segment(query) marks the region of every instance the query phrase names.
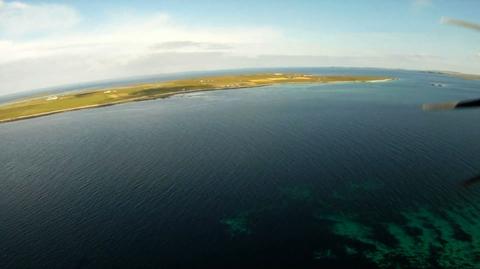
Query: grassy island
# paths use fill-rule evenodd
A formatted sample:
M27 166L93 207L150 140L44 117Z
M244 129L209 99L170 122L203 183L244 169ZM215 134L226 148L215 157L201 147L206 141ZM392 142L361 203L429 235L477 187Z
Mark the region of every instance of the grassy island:
M298 74L268 73L270 74L232 75L204 77L152 83L146 83L116 87L85 91L70 92L62 94L34 97L20 100L0 105L0 122L5 122L44 116L52 114L76 110L106 106L136 101L150 100L160 98L165 98L176 94L202 91L221 90L258 87L284 83L292 84L311 83L354 82L377 82L390 80L390 78L373 76L325 76Z

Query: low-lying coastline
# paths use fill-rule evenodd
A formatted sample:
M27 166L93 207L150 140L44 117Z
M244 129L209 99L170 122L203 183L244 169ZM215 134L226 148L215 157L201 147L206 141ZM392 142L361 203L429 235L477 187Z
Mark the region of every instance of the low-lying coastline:
M194 92L251 88L280 84L323 83L354 82L370 82L374 83L392 80L392 78L373 76L325 76L302 74L296 74L271 73L267 74L237 75L207 77L152 83L145 83L118 87L114 87L90 91L43 96L25 99L10 103L0 105L0 123L15 121L39 117L76 110L96 108L131 102L143 101L169 97L174 95Z
M439 74L457 78L459 78L467 80L480 80L480 74L471 74L458 72L450 71L425 71L423 72L434 74Z

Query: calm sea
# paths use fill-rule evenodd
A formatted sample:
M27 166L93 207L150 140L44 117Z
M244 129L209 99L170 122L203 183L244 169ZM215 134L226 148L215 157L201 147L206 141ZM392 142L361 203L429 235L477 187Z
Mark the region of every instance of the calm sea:
M0 268L477 268L480 261L480 184L466 188L461 184L466 180L480 174L480 110L423 112L420 104L480 97L480 82L463 80L431 73L369 69L319 68L280 70L318 74L367 74L393 76L398 80L384 83L272 86L261 88L197 93L177 96L170 98L60 114L0 125ZM440 83L445 87L435 87L431 83Z

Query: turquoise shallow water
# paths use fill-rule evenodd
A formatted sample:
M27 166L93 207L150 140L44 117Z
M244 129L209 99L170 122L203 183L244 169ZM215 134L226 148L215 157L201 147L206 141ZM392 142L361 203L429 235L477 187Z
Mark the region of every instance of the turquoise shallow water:
M462 187L463 181L480 173L480 110L473 110L427 113L419 109L422 103L467 99L480 96L480 83L427 73L393 70L320 68L289 70L321 74L374 74L394 76L399 79L388 83L276 86L262 88L198 93L157 100L61 114L0 125L0 258L0 268L320 268L476 268L480 257L480 186ZM443 83L446 87L433 87L432 83Z

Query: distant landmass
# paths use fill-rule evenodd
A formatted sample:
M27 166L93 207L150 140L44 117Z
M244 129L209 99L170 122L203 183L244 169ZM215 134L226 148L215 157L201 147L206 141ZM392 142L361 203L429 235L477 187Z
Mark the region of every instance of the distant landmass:
M323 83L346 82L379 82L391 80L389 77L371 76L346 76L334 75L324 76L304 74L262 73L263 74L210 76L152 83L145 83L130 85L105 88L101 89L67 93L28 98L0 105L0 122L7 122L49 115L64 112L82 109L101 107L130 102L141 101L164 98L181 93L188 93L202 91L222 90L259 87L282 83Z
M480 75L478 74L470 74L458 72L450 71L424 71L427 73L437 74L441 74L450 76L464 79L469 80L480 80Z

